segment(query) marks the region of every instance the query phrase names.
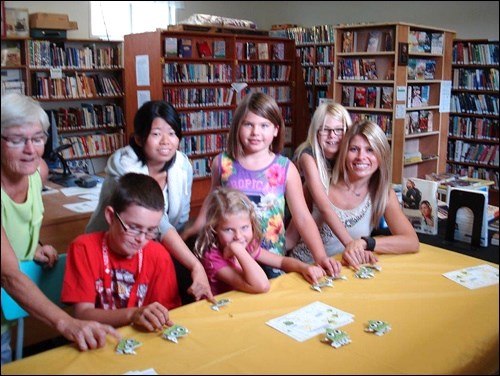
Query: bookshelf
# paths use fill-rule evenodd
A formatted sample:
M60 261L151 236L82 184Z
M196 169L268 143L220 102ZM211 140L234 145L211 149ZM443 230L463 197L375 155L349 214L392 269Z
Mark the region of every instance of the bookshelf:
M335 78L332 91L334 100L344 105L350 113L353 121L368 119L380 125L384 130L391 145L391 178L393 183L400 185L404 177L419 177L423 179L428 173L445 171L448 127L448 108L440 105L442 87L445 88L451 79L451 60L453 31L425 26L398 22L396 23L375 23L339 25L335 29ZM425 94L423 99L413 97L415 87Z
M95 40L43 39L30 39L2 38L2 56L7 49L20 50L19 65L8 66L2 62L2 91L21 91L23 85L25 95L30 95L41 103L42 107L47 111L51 125L49 141L57 140L56 144L73 144L70 148L62 151L62 155L68 160L70 165L87 166L87 171L91 173L102 172L107 156L124 144L124 115L123 110L124 102L123 81L122 42L116 42ZM92 170L85 162L91 160Z
M312 27L296 27L285 29L289 38L295 40L296 48L296 54L301 64L304 83L305 83L308 107L311 115L313 114L321 98L328 98L328 93L333 81L334 59L334 27L331 25L320 25Z
M458 39L453 41L452 67L453 71L451 109L449 124L447 172L478 179L490 180L494 182L489 191L489 203L498 206L499 182L498 170L499 164L498 150L499 134L499 42L484 40L466 40Z
M175 30L159 31L125 35L125 68L128 73L125 82L127 97L126 109L127 133L132 134L132 120L139 106L139 97L144 95L152 100L165 100L172 103L179 113L183 128L183 137L179 147L192 161L194 172L191 207L191 217L196 215L210 187L210 165L213 158L225 148L228 133L234 112L241 98L252 90L264 92L274 97L283 112L286 128L286 153L291 154L295 145L301 141L297 118L301 112L295 109L297 100L295 45L292 40L261 35ZM138 61L146 59L143 68L150 79L145 82L137 79ZM177 55L174 47L177 42Z
M1 81L1 91L2 95L11 92L18 92L26 95L26 52L24 47L25 43L25 38L20 38L10 37L8 38L2 38L1 43L1 68L2 72Z

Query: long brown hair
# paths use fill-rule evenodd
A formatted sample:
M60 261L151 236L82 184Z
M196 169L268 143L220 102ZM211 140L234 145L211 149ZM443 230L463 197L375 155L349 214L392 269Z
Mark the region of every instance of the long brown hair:
M228 154L232 159L236 159L244 154L239 138L239 132L248 112L251 112L268 120L278 128L278 134L274 138L270 149L276 154L280 154L284 147L285 127L284 121L279 107L274 98L264 93L258 92L251 92L245 96L239 105L234 114L231 127L229 132L227 146L226 150Z
M379 165L378 169L374 172L370 179L368 187L372 203L372 214L371 223L374 228L378 227L380 220L384 213L388 202L388 197L391 187L390 180L390 147L384 132L378 125L370 121L365 120L356 123L349 128L344 136L332 173L331 184L336 184L342 179L348 187L350 184L346 166L347 156L350 146L351 140L357 135L363 136L367 141L373 150Z

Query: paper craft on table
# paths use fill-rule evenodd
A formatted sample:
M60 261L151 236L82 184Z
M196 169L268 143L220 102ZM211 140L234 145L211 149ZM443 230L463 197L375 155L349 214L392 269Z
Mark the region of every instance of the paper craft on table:
M335 329L353 322L354 315L340 310L318 301L316 301L304 307L280 317L267 321L266 324L300 342L307 340L320 334L324 334L326 328L329 327Z
M442 275L457 283L470 289L475 289L488 286L494 285L499 283L499 270L491 265L483 264L485 265L480 265L449 272Z
M86 201L84 202L67 204L63 205L66 208L72 211L79 213L86 213L95 211L97 207L98 201Z

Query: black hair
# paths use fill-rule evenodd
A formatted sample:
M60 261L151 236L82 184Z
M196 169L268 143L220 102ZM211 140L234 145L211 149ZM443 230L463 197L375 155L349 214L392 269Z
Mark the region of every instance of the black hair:
M164 197L160 186L155 179L148 175L137 173L128 173L119 178L118 184L114 190L109 203L116 213L120 213L124 211L133 204L155 211L164 211Z
M152 123L155 118L160 118L166 121L171 127L180 141L182 138L181 125L181 121L178 113L170 103L159 100L145 102L137 111L134 118L134 133L131 137L129 143L140 160L144 164L146 164L146 157L143 148L143 146L151 131ZM175 163L175 154L174 157L163 166L163 170L166 171ZM140 143L137 143L136 138L138 138Z

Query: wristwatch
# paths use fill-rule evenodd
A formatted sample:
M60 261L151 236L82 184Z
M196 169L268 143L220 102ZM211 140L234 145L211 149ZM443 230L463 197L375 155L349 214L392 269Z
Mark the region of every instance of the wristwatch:
M375 248L376 244L376 240L372 237L366 236L364 236L360 238L364 240L365 240L367 244L367 250L371 251L373 252Z

